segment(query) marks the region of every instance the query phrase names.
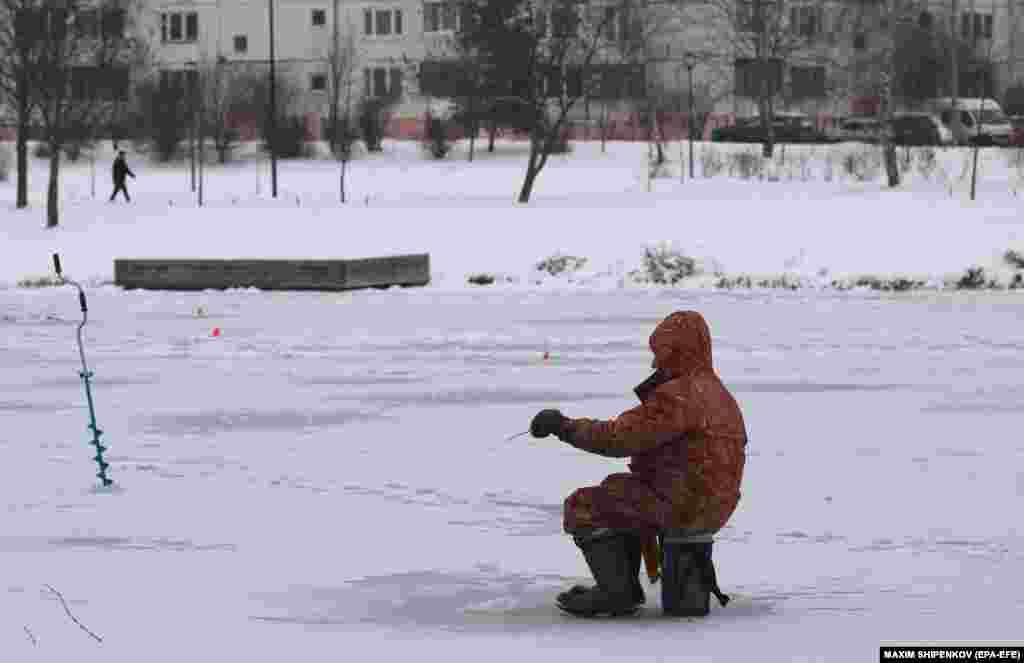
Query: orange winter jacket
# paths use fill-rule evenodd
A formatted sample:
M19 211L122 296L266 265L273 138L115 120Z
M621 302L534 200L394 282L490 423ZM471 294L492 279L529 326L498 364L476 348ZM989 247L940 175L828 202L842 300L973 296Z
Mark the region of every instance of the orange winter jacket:
M745 460L746 431L739 405L713 370L710 332L704 318L696 311L675 312L660 323L650 337L650 346L655 356L654 367L669 372L669 379L655 388L640 405L609 421L570 418L565 425L566 440L575 447L607 457L631 457L629 468L636 477L643 480L669 506L663 527L718 531L725 525L738 504Z

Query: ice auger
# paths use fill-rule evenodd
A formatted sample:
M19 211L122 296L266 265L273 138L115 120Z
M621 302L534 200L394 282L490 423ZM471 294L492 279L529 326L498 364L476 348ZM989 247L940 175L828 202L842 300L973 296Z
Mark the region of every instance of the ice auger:
M63 276L59 255L55 253L53 257L54 266L57 274L61 281L75 286L79 292L79 298L83 319L77 330L77 341L82 365L82 369L79 374L84 384L85 392L89 410L89 426L86 428L92 432L93 437L90 443L96 448L96 454L93 458L99 466L99 471L96 476L100 479L104 487L110 486L113 482L107 475L108 464L103 457L103 453L107 448L100 443L100 437L103 432L97 426L90 381L94 374L87 368L82 340L82 331L88 319L86 296L81 286L76 282Z

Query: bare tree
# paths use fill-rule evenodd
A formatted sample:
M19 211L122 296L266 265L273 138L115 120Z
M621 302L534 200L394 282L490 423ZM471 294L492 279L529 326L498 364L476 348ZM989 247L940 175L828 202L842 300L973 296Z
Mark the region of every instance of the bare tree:
M234 146L239 138L237 130L228 127L228 117L231 112L244 105L246 93L243 87L243 82L224 56L220 55L215 58L205 57L199 62L198 86L200 129L200 134L211 138L221 164L226 163Z
M828 72L840 65L835 39L852 27L840 20L829 20L830 13L838 10L833 2L809 2L805 0L704 0L682 3L683 14L701 26L701 31L686 40L689 49L705 54L702 65L711 68L710 74L721 80L734 80L734 96L755 98L764 136L763 154L767 159L773 155L775 138L772 125L777 101L793 98L794 88L785 86L786 66L796 64L812 64ZM829 87L828 81L815 82L819 94L825 94Z
M0 0L0 90L6 100L13 101L14 109L5 105L3 111L14 114L17 127L16 152L17 166L17 181L16 206L20 209L28 206L27 188L28 184L28 151L27 144L33 106L30 83L31 73L37 63L39 42L29 37L31 33L23 23L27 13L35 4L35 0Z
M355 27L350 21L346 22L343 33L339 20L336 0L331 47L328 56L328 91L330 96L329 115L330 144L332 152L340 162L339 185L339 198L341 203L346 203L346 193L345 182L347 167L355 137L354 121L352 115L356 68L360 60L355 38Z
M974 148L973 146L970 198L973 202L976 197L976 190L979 155L983 137L981 133L985 111L985 99L991 95L990 84L990 75L996 61L994 54L994 40L989 40L983 61L987 69L983 84L983 98L975 125ZM976 38L976 34L971 36Z
M66 0L62 4L42 7L22 8L16 19L17 30L34 45L34 66L29 75L29 82L50 153L50 167L47 200L47 228L59 225L59 181L61 152L76 128L100 126L114 110L113 100L126 96L129 77L128 65L138 44L126 31L125 10L112 0L97 3L86 0Z
M862 9L857 21L860 31L874 25L881 44L862 60L861 66L866 74L866 89L879 99L881 120L886 127L891 127L894 113L899 107L911 107L936 94L938 82L932 50L937 36L929 27L921 26L920 17L928 6L923 0L885 0L876 8ZM901 182L896 149L891 131L882 132L882 147L888 187L897 188Z
M554 150L565 141L570 115L581 101L596 94L600 87L633 83L634 87L625 94L638 99L643 97L644 61L645 49L658 24L649 20L648 4L643 0L618 0L589 4L573 0L477 0L471 7L469 23L462 29L475 33L480 69L489 77L503 81L504 96L522 108L523 120L529 130L530 148L525 177L518 198L519 203L528 203L536 180Z

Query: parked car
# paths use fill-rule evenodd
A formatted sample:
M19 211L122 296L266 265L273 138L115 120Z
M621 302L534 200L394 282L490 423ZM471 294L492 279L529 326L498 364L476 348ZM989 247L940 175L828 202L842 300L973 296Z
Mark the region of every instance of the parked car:
M941 122L951 131L955 129L954 137L956 144L1008 145L1012 129L1011 124L997 101L992 99L972 98L959 98L954 105L952 98L939 98L926 101L926 108L939 115ZM953 126L954 114L959 110L960 120L959 128Z
M1011 130L1009 138L1009 145L1014 146L1024 147L1024 115L1020 115L1016 116L1012 116L1008 118L1011 124Z
M884 131L884 125L881 120L871 117L849 117L840 119L835 127L825 131L829 138L836 142L849 141L871 143L876 143L880 141Z
M898 145L909 146L925 146L950 145L953 141L953 136L949 129L942 124L938 117L928 113L895 113L887 128L893 142Z
M808 116L796 113L778 113L773 116L772 126L774 137L776 143L820 143L835 142L823 132L817 129L812 121ZM722 142L763 143L767 139L759 117L739 119L735 126L717 128L712 131L712 140Z

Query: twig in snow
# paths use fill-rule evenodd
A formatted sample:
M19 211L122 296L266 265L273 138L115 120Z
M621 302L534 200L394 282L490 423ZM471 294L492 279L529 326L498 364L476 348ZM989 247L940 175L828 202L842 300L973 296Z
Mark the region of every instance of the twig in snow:
M58 597L66 613L73 622L81 629L97 641L97 642L102 643L103 639L94 633L81 623L71 612L62 594L52 586L48 585L43 585L47 588L55 595Z
M37 639L26 624L23 628L27 635L33 646L37 646Z

